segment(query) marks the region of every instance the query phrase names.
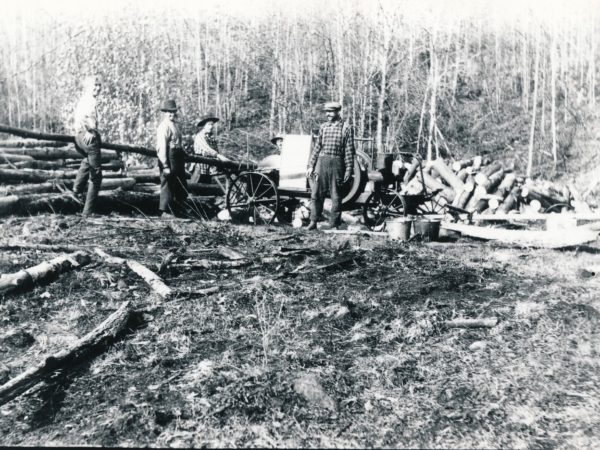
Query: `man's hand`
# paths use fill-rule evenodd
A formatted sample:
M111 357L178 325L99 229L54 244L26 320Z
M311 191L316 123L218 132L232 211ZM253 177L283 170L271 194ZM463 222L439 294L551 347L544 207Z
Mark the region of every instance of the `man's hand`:
M344 184L348 182L349 181L351 177L351 173L350 172L346 172L344 176L343 181Z
M95 136L92 132L88 131L86 131L85 135L84 135L82 140L85 145L90 145L92 142Z
M163 173L165 176L169 176L171 173L171 172L170 168L167 167L163 169Z
M307 178L311 178L314 172L314 169L311 167L310 166L307 170L306 175L307 173Z

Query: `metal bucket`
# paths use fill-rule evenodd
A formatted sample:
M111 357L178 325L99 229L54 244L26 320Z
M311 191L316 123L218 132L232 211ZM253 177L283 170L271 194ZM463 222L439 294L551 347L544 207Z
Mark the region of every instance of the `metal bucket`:
M439 237L440 226L441 220L435 219L419 218L414 222L415 234L420 234L424 241L437 241Z
M408 241L410 237L412 224L413 224L413 218L401 217L399 218L391 219L386 222L386 229L390 238L394 240L404 241Z

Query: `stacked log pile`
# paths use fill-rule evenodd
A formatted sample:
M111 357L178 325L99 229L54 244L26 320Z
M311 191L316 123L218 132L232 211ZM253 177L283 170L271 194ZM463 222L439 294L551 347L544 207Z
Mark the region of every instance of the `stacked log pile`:
M580 195L572 185L567 186L543 180L532 180L520 175L512 168L507 167L486 157L476 156L472 158L451 162L438 159L423 165L422 175L420 170L415 170L415 163L406 165L403 194L417 194L423 192L423 184L428 192L439 191L436 198L440 204L447 204L472 213L493 214L559 212L570 210L585 213L590 212L590 208L582 199Z
M15 214L33 214L43 212L75 213L82 209L82 205L71 192L76 175L83 156L71 144L64 142L29 140L0 141L0 216ZM160 186L158 168L139 167L127 168L124 163L120 151L102 149L102 163L103 177L98 204L98 212L102 213L135 211L150 214L158 213L158 206ZM203 204L208 200L207 196L223 195L222 189L216 184L189 183L188 188L192 201Z

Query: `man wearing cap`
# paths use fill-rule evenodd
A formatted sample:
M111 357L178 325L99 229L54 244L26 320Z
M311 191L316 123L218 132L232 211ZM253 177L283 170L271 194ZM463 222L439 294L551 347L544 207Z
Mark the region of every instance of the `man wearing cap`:
M341 224L341 187L350 180L353 170L355 150L353 130L351 126L340 118L341 105L337 102L330 102L325 104L324 109L328 121L321 125L314 149L309 161L307 176L313 179L311 197L311 221L307 229L312 230L317 227L317 221L322 213L325 195L329 190L332 203L330 222L330 228L338 228Z
M73 189L76 196L81 199L87 184L87 193L82 216L88 216L94 213L95 205L102 182L101 159L101 137L98 131L97 102L97 97L101 89L101 81L96 75L84 79L84 92L76 107L74 114L75 124L75 149L84 156L75 179Z
M212 115L206 115L201 118L197 124L199 130L194 139L194 153L200 156L212 158L217 158L223 161L229 161L229 159L218 153L218 145L213 132L215 123L220 119ZM191 182L211 183L211 165L202 163L196 163L192 171Z
M185 169L185 154L182 145L182 140L181 133L175 121L176 114L178 109L174 100L165 100L161 106L161 110L164 114L163 120L159 125L157 129L157 150L158 162L160 173L160 197L159 208L165 217L172 213L178 215L183 213L183 205L187 197L187 183Z

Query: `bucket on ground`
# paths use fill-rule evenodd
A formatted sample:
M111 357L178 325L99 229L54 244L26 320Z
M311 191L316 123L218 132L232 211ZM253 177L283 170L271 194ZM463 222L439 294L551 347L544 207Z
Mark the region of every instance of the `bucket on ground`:
M390 238L394 240L407 241L410 237L412 224L414 219L406 217L398 217L400 218L391 219L386 222L386 229Z
M414 223L414 228L415 234L420 234L424 241L437 241L439 237L440 226L441 220L437 219L419 218Z

